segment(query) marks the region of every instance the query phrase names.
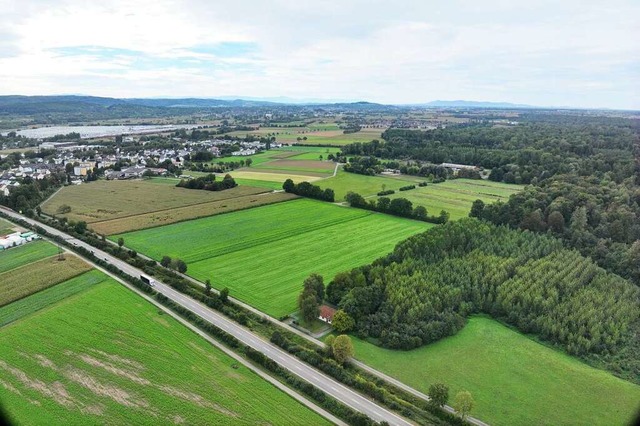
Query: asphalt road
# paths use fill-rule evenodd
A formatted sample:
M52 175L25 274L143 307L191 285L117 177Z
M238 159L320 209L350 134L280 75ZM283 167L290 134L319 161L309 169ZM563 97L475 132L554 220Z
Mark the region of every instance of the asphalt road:
M178 292L163 283L156 281L155 290L223 330L232 335L244 344L262 353L295 375L320 389L346 405L362 413L379 422L385 421L392 425L413 425L409 421L391 412L319 371L301 361L221 314ZM0 206L3 212L14 218L23 220L43 228L49 233L63 238L71 244L91 251L98 257L115 266L131 276L138 277L144 273L125 262L63 232Z

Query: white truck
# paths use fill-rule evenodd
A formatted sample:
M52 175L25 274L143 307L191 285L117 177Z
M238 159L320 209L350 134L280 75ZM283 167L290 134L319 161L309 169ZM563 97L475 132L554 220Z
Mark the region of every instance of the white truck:
M142 275L140 277L141 281L142 281L152 287L154 287L156 283L157 282L153 279L149 277Z

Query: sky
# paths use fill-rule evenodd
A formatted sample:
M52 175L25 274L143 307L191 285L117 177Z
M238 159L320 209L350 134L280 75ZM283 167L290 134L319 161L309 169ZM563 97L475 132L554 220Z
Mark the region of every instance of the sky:
M236 0L99 0L0 0L0 95L17 94L27 95L76 94L116 97L234 97L357 100L395 104L420 103L435 100L466 100L511 102L542 106L565 106L589 108L640 109L640 1L541 0L519 1L348 0L334 1L280 0L258 1Z

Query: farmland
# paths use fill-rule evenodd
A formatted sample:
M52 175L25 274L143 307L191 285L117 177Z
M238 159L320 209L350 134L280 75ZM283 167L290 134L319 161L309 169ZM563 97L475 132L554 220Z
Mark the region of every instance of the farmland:
M150 421L158 423L215 424L327 424L324 420L245 368L169 317L112 280L108 279L100 283L3 327L0 336L0 367L2 378L0 392L3 408L11 420L25 424L144 424Z
M381 133L384 129L376 128L365 128L358 132L346 134L334 124L325 124L313 125L306 127L263 127L254 131L236 131L228 133L229 136L245 137L246 135L263 136L270 134L275 136L278 143L319 145L340 146L355 142L369 142L374 139L380 139Z
M417 389L427 393L430 384L440 382L448 385L452 396L462 389L471 391L476 404L473 415L493 425L534 424L541 425L573 424L610 425L630 424L633 415L640 407L640 387L582 363L574 358L536 342L494 320L483 317L472 317L464 328L455 335L424 347L409 351L396 351L382 348L355 338L354 343L357 358Z
M523 185L508 184L483 180L455 179L436 184L431 184L425 187L416 187L416 189L401 192L388 196L390 199L401 197L408 198L414 205L421 205L427 208L430 214L437 214L442 210L449 211L451 219L457 219L468 216L473 201L480 199L486 203L492 203L500 200L506 201L509 196L522 190Z
M0 219L0 236L2 236L13 232L15 227L16 226L12 224L3 219Z
M66 298L79 293L99 283L106 281L108 277L102 273L96 270L91 270L78 276L28 296L4 306L0 307L0 327L29 315L49 306L53 305Z
M296 200L288 202L146 230L111 236L113 240L123 236L126 246L159 260L164 255L183 259L188 264L188 274L200 280L210 279L215 288L229 287L232 295L276 317L288 314L295 310L295 301L303 280L312 272L321 273L328 282L336 273L371 261L389 252L397 242L411 235L428 229L429 224L308 200Z
M105 235L158 226L181 221L288 200L294 197L288 194L267 194L271 188L242 186L218 192L192 190L174 187L177 180L167 179L153 179L141 181L99 181L84 185L63 188L60 192L43 205L43 212L54 215L63 204L72 208L65 216L73 220L85 220L94 231Z
M13 269L44 258L52 256L58 252L57 248L53 245L44 241L35 241L30 243L4 251L0 252L0 273Z
M0 306L2 306L52 286L84 272L90 269L89 265L77 257L66 253L64 261L59 261L57 256L42 259L7 271L0 274Z
M430 184L425 187L417 187L412 190L399 192L398 189L403 186L415 184L424 180L418 177L405 175L397 176L368 176L340 171L336 176L317 182L321 187L334 189L336 196L336 201L342 201L348 191L354 191L366 197L374 196L384 188L388 190L396 190L395 194L386 196L393 199L400 197L409 199L414 205L421 205L427 208L430 214L438 214L442 210L449 211L452 220L467 216L474 200L480 199L487 203L508 199L511 194L521 191L524 186L507 184L485 180L456 179L437 184Z

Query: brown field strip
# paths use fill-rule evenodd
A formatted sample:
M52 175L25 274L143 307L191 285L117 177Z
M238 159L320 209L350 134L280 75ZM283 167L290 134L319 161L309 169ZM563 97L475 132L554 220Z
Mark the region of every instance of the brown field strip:
M57 194L42 205L43 211L49 215L59 215L58 210L61 205L69 205L72 211L65 215L69 220L82 221L89 223L98 222L159 211L225 200L233 198L267 192L269 189L241 186L220 192L192 190L162 183L144 180L133 181L98 181L80 185L65 187Z
M89 226L96 232L105 235L117 234L137 230L155 227L188 220L270 204L293 199L298 196L281 192L279 193L265 193L232 198L218 201L171 209L93 223Z
M76 256L66 253L64 261L59 261L57 256L51 257L16 268L0 274L0 307L10 303L79 275L91 269L91 266L86 263Z

